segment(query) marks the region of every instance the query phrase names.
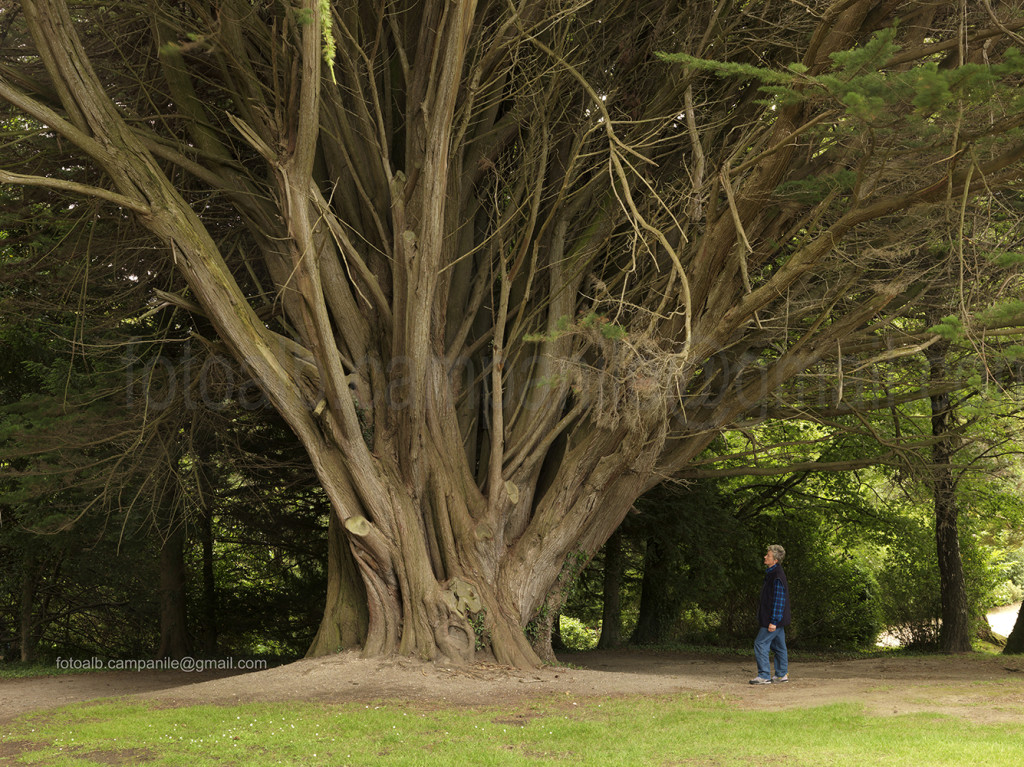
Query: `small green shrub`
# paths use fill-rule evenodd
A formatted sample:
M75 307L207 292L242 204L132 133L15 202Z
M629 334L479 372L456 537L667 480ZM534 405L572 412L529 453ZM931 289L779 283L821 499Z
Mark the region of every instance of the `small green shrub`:
M879 587L879 599L884 621L890 631L902 645L912 647L929 647L937 645L941 608L939 578L932 525L907 518L898 538L898 544L889 547L877 576Z
M801 646L828 649L848 649L873 646L883 627L882 613L875 598L877 586L871 573L858 561L822 551L813 551L794 561L794 573L800 576L791 581L791 594L794 606L794 625L791 633Z
M560 635L563 643L567 649L578 651L595 649L599 638L599 629L591 628L578 619L562 615L560 619Z

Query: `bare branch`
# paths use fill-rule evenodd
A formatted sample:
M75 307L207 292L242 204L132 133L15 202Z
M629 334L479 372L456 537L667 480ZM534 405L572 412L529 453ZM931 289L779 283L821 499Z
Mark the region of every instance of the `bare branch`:
M0 182L4 183L53 189L72 194L95 197L143 215L149 215L150 207L143 203L112 191L67 180L45 177L25 175L0 170Z

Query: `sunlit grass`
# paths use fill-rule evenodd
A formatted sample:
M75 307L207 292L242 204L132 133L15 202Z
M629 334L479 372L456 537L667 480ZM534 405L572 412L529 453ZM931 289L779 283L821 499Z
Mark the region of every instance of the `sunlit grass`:
M850 704L771 712L742 710L718 699L679 696L597 699L562 696L498 708L433 708L404 703L352 704L274 703L227 707L205 706L172 709L133 704L80 705L23 717L0 730L4 743L17 743L19 752L12 763L76 767L115 763L201 767L208 765L417 765L604 765L743 764L767 760L793 765L819 765L855 762L894 765L1004 765L1024 762L1024 733L1020 726L982 725L938 715L873 716Z

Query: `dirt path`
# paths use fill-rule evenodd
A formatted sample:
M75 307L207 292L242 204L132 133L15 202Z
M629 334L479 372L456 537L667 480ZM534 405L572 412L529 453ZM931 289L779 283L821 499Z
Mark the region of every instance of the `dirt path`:
M691 694L725 699L747 708L819 706L838 702L860 702L871 712L885 714L932 712L960 716L979 722L1024 722L1024 658L981 655L904 658L894 657L826 662L791 662L789 684L752 688L747 682L755 672L750 658L622 651L567 654L559 657L568 666L525 672L485 665L463 668L428 665L409 660L369 661L348 653L230 677L221 672L108 672L0 681L0 723L27 712L106 697L123 697L174 706L292 700L330 702L400 700L430 705L505 705L533 697Z

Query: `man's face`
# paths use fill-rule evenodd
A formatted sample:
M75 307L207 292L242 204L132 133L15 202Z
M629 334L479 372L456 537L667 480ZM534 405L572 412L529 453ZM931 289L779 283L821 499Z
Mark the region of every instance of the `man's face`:
M777 563L774 555L769 549L764 557L764 562L767 567L770 567Z

